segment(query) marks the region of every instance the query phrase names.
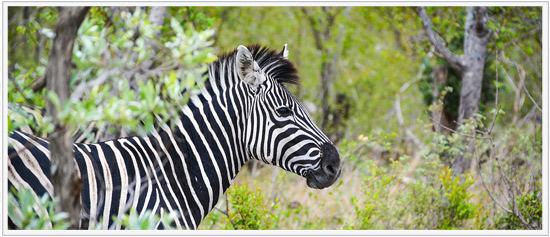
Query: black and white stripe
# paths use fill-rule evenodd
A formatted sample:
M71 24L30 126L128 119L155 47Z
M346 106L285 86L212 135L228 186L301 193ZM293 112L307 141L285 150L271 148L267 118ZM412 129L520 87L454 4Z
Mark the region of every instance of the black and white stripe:
M196 229L201 221L214 206L232 182L243 165L250 159L260 160L306 177L309 186L315 188L329 187L340 174L340 163L337 151L326 136L317 128L305 109L283 84L297 82L297 73L293 65L286 59L288 52L285 47L280 53L255 45L247 47L241 46L231 53L222 56L208 68L208 78L200 88L201 93L191 96L189 103L179 109L179 118L174 121L175 126L161 125L147 137L130 137L92 144L74 143L73 148L75 160L83 186L81 197L83 209L83 222L91 226L101 222L103 228L112 227L121 228L108 217L115 216L120 217L133 208L142 216L148 209L161 215L173 212L180 214L173 225L179 228ZM9 137L9 149L8 176L9 185L18 188L32 188L37 196L54 192L50 180L50 155L47 141L16 130Z

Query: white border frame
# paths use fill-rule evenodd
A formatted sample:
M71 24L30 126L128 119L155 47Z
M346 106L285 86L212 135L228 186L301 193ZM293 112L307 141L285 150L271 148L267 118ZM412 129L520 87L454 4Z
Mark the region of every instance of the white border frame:
M7 213L7 196L6 192L2 191L2 215L0 215L0 222L2 226L2 235L17 236L34 236L38 235L51 236L70 236L79 235L92 236L99 235L103 236L107 235L128 236L165 235L170 236L179 235L202 236L222 235L235 236L252 236L257 235L268 236L291 235L314 236L348 235L352 236L363 235L403 235L418 236L449 235L453 236L474 235L503 236L523 235L548 236L549 221L548 216L549 209L548 196L549 189L548 182L548 152L549 120L548 115L549 103L548 46L549 27L548 22L549 1L532 1L528 2L504 1L467 2L463 1L442 2L428 1L421 2L409 1L377 1L373 2L355 1L334 2L330 1L281 1L277 2L267 1L232 1L228 0L216 1L190 1L186 2L164 1L160 2L132 1L121 1L117 2L105 1L88 2L84 1L46 1L39 0L31 2L3 1L0 17L2 21L2 47L0 51L2 55L2 94L1 98L2 104L2 157L4 157L7 147L7 46L7 7L12 6L78 6L82 5L95 6L143 6L147 5L176 6L467 6L542 6L542 19L543 80L543 126L542 130L543 136L542 166L543 172L542 180L543 194L543 230L272 230L268 231L248 230L180 230L160 231L150 230L146 231L132 230L119 231L105 230L66 230L62 231L50 230L33 231L29 230L7 230L7 220L3 220ZM2 188L7 187L7 158L3 158L1 171L2 177Z

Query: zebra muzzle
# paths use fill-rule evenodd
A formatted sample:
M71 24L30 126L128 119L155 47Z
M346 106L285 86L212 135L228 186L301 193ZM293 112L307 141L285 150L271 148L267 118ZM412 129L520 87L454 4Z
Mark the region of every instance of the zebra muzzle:
M320 160L321 158L320 168L313 170L309 170L305 175L307 180L306 183L310 188L321 189L331 186L338 178L341 172L341 163L339 155L337 150L334 145L329 143L325 143L320 146Z

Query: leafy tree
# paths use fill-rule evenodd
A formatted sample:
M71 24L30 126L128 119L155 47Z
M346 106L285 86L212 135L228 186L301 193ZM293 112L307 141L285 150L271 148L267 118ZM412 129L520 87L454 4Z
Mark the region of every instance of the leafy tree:
M165 21L160 15L164 15L167 9L157 8L110 8L104 7L82 8L62 7L57 9L52 8L18 9L22 11L40 11L31 15L40 15L42 11L51 11L54 16L43 21L57 20L56 29L50 40L49 55L38 54L41 58L37 64L27 64L30 69L22 68L20 61L27 59L15 51L9 59L10 67L17 69L10 74L10 102L22 102L35 106L42 106L46 103L46 113L38 116L46 123L53 123L43 132L49 136L52 155L52 180L55 190L71 190L64 192L59 192L54 195L63 194L56 210L69 212L72 228L76 228L80 217L79 198L80 191L72 160L71 135L78 131L83 134L82 141L90 142L107 139L103 134L112 134L116 136L136 134L144 135L151 130L157 121L165 121L179 114L174 108L185 104L190 94L184 92L195 89L202 82L207 63L215 60L209 39L214 32L210 30L197 31L191 23L187 24L175 18ZM49 34L45 27L37 23L34 30L20 30L13 33L12 37L26 37L19 34L27 34L33 37L38 34ZM13 120L17 119L16 113L10 113L9 128L13 130L24 124ZM32 87L33 82L45 78L46 88ZM170 28L171 32L159 37L159 33L162 27ZM97 130L94 134L90 129L101 128L114 128L113 131ZM37 120L27 119L32 128L43 124L32 124ZM10 19L15 19L18 11L14 10Z

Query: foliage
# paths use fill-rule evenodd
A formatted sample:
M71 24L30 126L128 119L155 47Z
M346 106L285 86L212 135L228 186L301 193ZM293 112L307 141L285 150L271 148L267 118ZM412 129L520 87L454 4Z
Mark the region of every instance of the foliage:
M131 208L128 214L126 214L120 219L113 217L115 223L120 224L123 229L130 230L152 230L157 229L157 225L161 225L163 229L167 230L174 229L171 224L172 224L177 215L173 214L167 214L160 217L156 214L154 214L149 210L145 211L142 216L139 216L137 211ZM98 225L98 229L100 229L100 225Z
M56 213L54 210L55 202L58 200L53 200L46 194L39 198L35 196L31 189L22 189L20 192L13 189L12 192L8 192L8 216L13 223L18 229L35 230L47 229L60 230L65 230L69 228L70 224L67 219L68 215L64 212ZM120 224L124 229L131 230L155 230L160 223L164 229L173 229L171 224L177 216L173 214L168 214L160 217L149 210L145 212L139 217L137 211L130 209L129 214L125 214L122 218L118 219L113 215L114 222L110 229L114 228L115 224ZM102 229L101 222L91 228L93 229Z
M425 180L408 179L398 180L398 173L405 171L402 162L406 161L407 157L403 157L398 161L393 162L388 169L382 168L371 162L367 166L369 173L363 177L363 187L360 195L353 199L356 215L356 222L347 228L362 229L451 229L464 228L466 222L478 217L478 210L480 204L474 205L470 200L473 195L468 190L473 183L472 175L456 176L451 174L450 168L441 166L438 161L428 162L417 168L434 176L425 176Z
M268 205L266 205L260 191L257 189L254 191L249 189L247 185L236 185L227 193L231 197L230 202L230 210L227 214L231 224L229 228L244 230L254 230L271 229L273 225L274 215L271 211ZM272 207L276 209L276 206Z
M18 229L34 230L43 229L52 229L56 230L61 229L67 229L70 225L67 219L68 215L63 212L54 212L54 203L47 193L41 197L37 197L31 189L22 189L18 191L13 188L11 192L8 192L8 217Z
M527 222L528 225L535 228L541 228L542 214L542 196L539 189L537 189L533 192L529 193L524 193L516 200L518 211L519 209L522 217L528 217ZM526 229L526 227L520 220L517 216L510 213L505 213L502 217L498 219L496 224L499 228L515 230L520 229Z
M73 92L70 102L64 105L57 103L60 110L60 121L74 128L83 130L93 121L97 127L112 125L118 130L123 129L142 135L151 130L157 118L164 121L177 115L177 111L172 108L186 104L189 94L183 92L193 90L197 84L202 83L203 74L206 70L206 64L216 59L213 55L210 38L215 33L211 30L198 31L190 24L184 24L174 17L167 21L171 33L157 39L155 32L159 31L161 26L153 24L148 20L148 14L138 7L132 12L123 11L113 19L108 17L112 14L110 8L93 7L79 29L73 59L75 67L72 71L71 83ZM10 101L42 106L46 94L43 90L33 94L28 82L45 75L45 63L34 68L15 70L9 87ZM57 101L54 94L48 93L47 98ZM16 62L10 61L17 68L21 67ZM29 125L38 127L36 123ZM146 65L153 66L150 70ZM27 88L24 92L20 88Z
M450 229L462 227L462 223L463 221L473 217L481 204L477 206L474 205L469 202L472 196L467 190L474 183L472 175L467 174L465 178L453 177L449 168L441 170L438 178L442 185L443 193L447 200L443 199L447 202L446 208L443 211L444 218L441 224L438 228L443 229Z

